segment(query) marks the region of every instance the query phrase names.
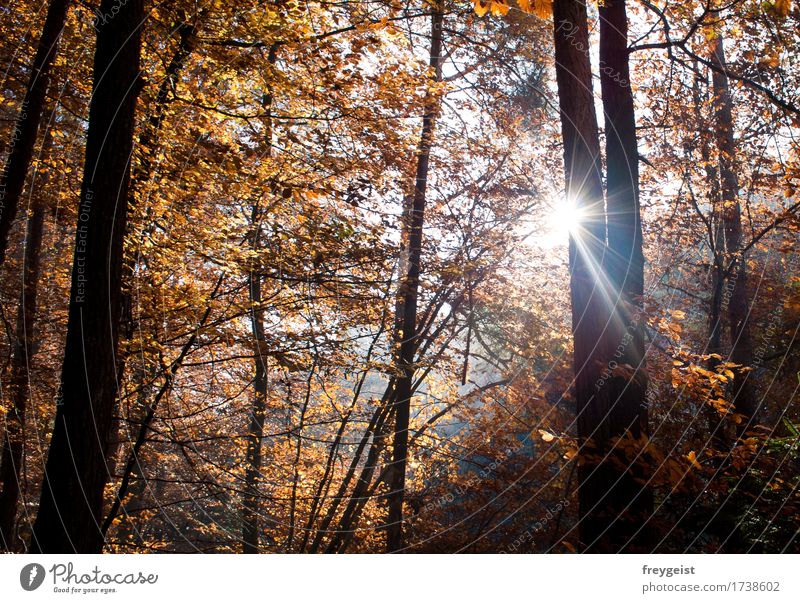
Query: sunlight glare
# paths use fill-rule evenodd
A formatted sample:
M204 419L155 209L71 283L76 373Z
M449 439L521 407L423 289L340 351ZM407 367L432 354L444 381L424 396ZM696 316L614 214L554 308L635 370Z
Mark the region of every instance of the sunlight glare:
M565 200L559 200L552 209L548 217L548 226L549 234L552 238L566 242L569 235L574 235L578 232L581 222L581 210L577 205L574 199L567 199Z

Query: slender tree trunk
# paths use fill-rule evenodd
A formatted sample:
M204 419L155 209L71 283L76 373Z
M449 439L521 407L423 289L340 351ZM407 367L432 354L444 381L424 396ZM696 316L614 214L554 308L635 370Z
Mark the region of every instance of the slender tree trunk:
M268 383L268 366L264 338L263 309L259 308L262 300L260 274L251 274L250 280L251 318L254 342L255 377L253 387L253 400L247 439L245 478L245 492L243 498L242 521L242 537L243 553L259 553L259 520L258 489L262 466L262 441L266 410Z
M613 351L608 364L621 367L608 378L610 411L604 420L608 425L607 432L614 436L629 436L638 440L647 434L647 375L645 367L642 298L644 291L644 264L639 197L638 147L636 133L634 103L630 81L627 32L628 26L625 0L606 0L599 7L600 29L600 76L605 125L607 191L606 204L608 243L604 273L608 278L610 288L611 320L605 335ZM618 552L628 546L641 549L649 542L649 531L643 524L652 514L652 494L640 485L648 477L640 459L625 455L618 446L609 458L590 479L589 487L592 506L598 502L603 512L596 522L586 523L583 540L590 550ZM604 488L603 499L594 498Z
M711 207L710 225L708 235L708 241L712 256L712 293L709 305L708 318L708 344L706 350L707 354L721 354L721 302L724 277L724 260L721 247L722 237L719 206L720 202L720 189L718 172L712 160L708 123L703 114L704 97L701 91L701 83L707 87L707 81L703 81L699 75L694 78L693 89L693 108L699 134L700 144L700 156L704 171L704 177L708 191L708 202ZM714 368L719 361L715 360L709 364ZM695 69L699 71L699 67L695 61Z
M712 52L711 61L718 69L713 70L713 95L715 115L715 136L719 159L722 204L721 215L726 260L730 265L730 271L726 270L728 299L723 299L722 305L731 339L730 361L746 366L752 365L752 343L749 325L749 300L747 290L747 279L746 260L742 252L741 207L739 201L739 185L736 169L736 149L733 130L732 103L726 71L726 63L723 37L718 33ZM737 372L734 384L733 404L736 411L747 417L741 428L742 433L750 425L755 423L758 406L746 374Z
M573 340L574 344L573 357L580 457L579 490L580 540L586 544L592 543L613 517L602 517L603 505L596 505L606 492L608 483L596 479L598 465L594 459L614 434L611 423L606 420L609 409L608 389L600 375L604 372L608 352L604 347L604 332L609 320L609 310L603 295L612 295L602 273L606 234L599 141L592 86L586 7L580 0L555 0L553 4L556 71L561 119L567 198L577 207L580 225L570 237L569 253Z
M102 549L103 492L109 475L106 459L108 437L117 390L117 356L122 302L121 279L136 101L140 89L139 68L141 28L144 19L143 0L129 0L123 4L110 0L102 0L96 22L97 40L94 63L94 84L89 116L84 174L77 224L65 352L53 435L47 461L39 511L34 525L31 552L60 553L78 552L99 553Z
M395 362L398 370L397 389L394 399L395 421L388 500L387 539L387 551L392 552L402 549L403 509L410 411L417 341L417 305L421 264L423 229L430 156L440 103L438 92L428 93L425 104L421 136L417 152L417 165L413 191L409 197L411 208L406 217L408 253L407 272L403 276L399 292L402 308L402 317L394 340L399 348ZM431 42L429 63L433 71L433 82L441 81L441 67L443 9L438 2L431 17Z
M31 214L27 223L23 276L23 287L17 316L16 339L12 357L10 389L12 404L6 415L6 434L3 442L2 461L0 468L0 480L2 487L0 494L0 544L8 551L15 549L15 520L22 476L22 460L23 456L26 406L30 391L30 365L35 347L34 331L37 311L37 293L40 268L40 257L45 211L43 202L35 195Z
M178 36L178 45L166 69L164 78L159 87L153 102L153 107L143 129L138 141L140 161L134 169L129 194L131 207L136 203L136 195L153 177L155 169L153 157L157 154L161 129L167 108L170 102L170 94L174 94L178 84L181 73L188 59L196 48L196 40L198 28L197 17L191 21L185 18L176 29Z
M390 408L383 409L383 415L378 417L378 421L368 433L372 435L372 441L364 465L338 525L339 529L333 535L325 550L326 553L335 553L340 551L345 542L351 539L361 512L368 501L369 492L373 477L381 455L392 433L390 427L394 406Z
M710 357L707 363L708 370L715 371L719 364L722 351L721 335L722 331L722 298L724 282L724 254L721 246L723 238L720 217L720 190L718 172L712 160L710 133L707 121L703 113L704 96L701 90L701 84L708 85L699 75L694 78L693 89L693 107L700 140L700 156L704 171L704 179L708 190L707 201L711 208L711 214L707 222L707 237L711 255L711 295L709 301L707 331L708 340L705 351ZM709 432L720 449L727 447L725 425L716 409L707 404L704 412L708 420ZM705 220L705 215L699 205L695 203L695 209L699 216ZM687 165L687 181L690 177L691 165ZM699 67L695 61L694 67L699 73ZM691 164L691 158L687 156L687 164Z
M312 535L312 529L320 513L324 501L330 488L334 475L334 463L351 417L360 398L369 370L363 370L355 388L349 408L343 417L333 441L329 449L325 465L325 470L314 495L299 549L300 554L305 552ZM388 306L384 311L378 331L373 337L366 354L363 365L368 367L375 350L385 330L388 311ZM324 528L316 535L313 544L314 548L320 545L317 538L327 526L338 508L340 498L334 498L329 507L332 513L327 513L323 519ZM340 492L342 496L349 484L351 477L355 470L356 462L347 473L340 485ZM358 449L353 457L360 456ZM358 448L362 449L361 443ZM365 446L367 441L363 440ZM389 292L387 287L387 297Z
M300 459L302 454L303 430L305 426L305 420L311 398L312 390L312 381L316 368L318 359L315 355L306 383L306 390L297 428L297 441L295 454L293 464L293 476L290 500L289 529L285 551L290 552L292 548L295 534L295 527L297 512L297 497L300 480Z
M251 270L249 277L249 293L251 308L251 322L254 350L255 376L253 386L253 401L247 440L245 479L245 490L242 507L242 539L243 553L259 553L259 484L262 468L262 443L268 391L267 343L265 335L264 314L261 284L262 275L259 267ZM273 95L270 87L264 96L262 104L266 111L265 125L266 158L272 157L272 139L273 127L271 115ZM253 236L252 245L255 252L260 248L261 228L260 224L261 216L258 204L253 206L252 217ZM276 64L278 45L272 43L268 55L268 63L272 66Z
M390 408L393 392L389 390L395 386L390 378L390 384L383 396L378 407L374 410L369 423L361 438L349 464L348 470L341 482L336 495L329 506L311 545L308 550L311 554L317 552L320 548L330 525L344 500L350 483L354 477L363 454L369 443L370 449L367 454L371 456L376 444L374 435L384 429L384 425L390 418ZM347 506L338 525L340 529L333 535L324 552L334 552L333 542L339 535L344 518L352 516L352 509L368 467L368 462L362 469L357 483L348 500Z
M3 172L0 176L0 264L4 263L8 242L8 237L16 216L27 173L31 162L44 107L49 76L64 26L69 4L69 0L50 0L43 30L38 45L25 95L12 135L9 154Z

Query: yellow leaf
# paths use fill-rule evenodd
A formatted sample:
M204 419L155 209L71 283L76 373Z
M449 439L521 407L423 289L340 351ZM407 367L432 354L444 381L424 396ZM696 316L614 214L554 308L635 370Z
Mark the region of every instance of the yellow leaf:
M503 16L507 14L509 10L509 7L505 0L475 0L474 7L475 12L480 18L491 12L493 16Z
M491 3L491 9L492 15L497 16L503 16L507 14L509 10L509 6L504 1L496 2L493 0Z
M547 431L545 430L539 429L538 431L541 437L544 442L550 442L554 440L555 436Z
M489 12L490 8L490 0L475 0L474 7L475 12L479 17L483 17Z
M698 463L697 459L696 454L694 451L690 451L687 456L688 460L692 463L693 466L698 469L702 469L702 466Z
M542 19L548 18L552 13L552 0L518 0L518 4L521 10L528 13L531 13Z

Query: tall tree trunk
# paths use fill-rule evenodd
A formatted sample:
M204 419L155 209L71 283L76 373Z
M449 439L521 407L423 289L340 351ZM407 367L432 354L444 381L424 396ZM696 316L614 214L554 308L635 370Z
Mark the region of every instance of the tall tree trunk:
M623 368L609 377L609 394L610 412L604 421L609 424L606 430L612 436L628 436L638 439L648 434L646 400L647 378L644 354L644 333L641 302L644 291L644 264L639 197L638 150L633 96L630 81L627 32L628 26L625 0L606 0L599 7L600 29L600 76L605 125L606 161L606 206L608 246L604 273L608 278L610 288L611 320L605 337L614 348L608 362ZM597 540L588 550L620 551L636 536L629 546L641 548L649 541L647 528L643 525L652 514L652 494L640 484L648 477L640 458L627 458L619 447L590 479L595 482L589 485L591 504L599 503L603 510L602 516L584 526L584 541L587 545ZM605 492L601 501L594 498L603 487Z
M114 0L102 0L96 22L97 40L94 62L94 84L90 108L84 173L77 224L65 352L53 435L47 461L39 511L34 525L31 552L60 553L76 552L99 553L103 547L102 521L104 488L109 476L106 460L108 437L117 390L117 354L122 302L121 279L136 101L139 93L140 29L144 19L143 0L129 0L123 5Z
M251 319L254 341L254 349L255 375L253 387L253 400L247 436L245 479L245 491L243 497L242 522L242 537L243 553L259 553L259 521L258 488L262 466L262 443L268 388L268 371L263 316L260 273L252 273L249 280L249 286L251 305Z
M603 295L609 294L602 272L606 236L599 140L592 87L586 6L579 0L555 0L553 4L556 71L561 120L567 199L575 205L579 214L579 226L570 237L569 254L573 341L573 358L580 458L579 489L580 540L590 544L609 521L601 517L602 505L598 508L595 503L604 495L608 484L593 478L597 463L592 459L614 434L606 418L609 407L608 389L601 377L607 352L602 346L605 328L609 321L609 311Z
M721 215L726 261L731 266L726 275L728 280L726 289L730 297L722 303L731 340L730 361L746 366L752 365L752 341L748 322L749 314L746 261L742 251L741 207L739 201L739 185L736 169L736 149L733 132L732 101L730 94L728 78L725 72L726 64L723 38L719 34L714 43L711 60L718 69L713 70L713 94L715 122L715 137L718 151L722 206ZM740 428L742 432L756 421L757 403L746 374L737 372L734 382L733 404L736 411L747 418Z
M723 234L720 218L720 190L718 172L712 160L710 133L708 122L703 113L704 101L708 99L702 94L701 83L707 87L708 82L699 75L699 66L695 60L694 67L697 74L693 83L693 111L699 135L700 157L704 172L704 179L708 190L707 201L711 208L711 214L708 219L699 204L694 203L695 211L707 225L707 238L711 254L711 295L709 301L707 330L708 340L705 351L710 357L707 363L708 370L715 371L720 362L719 358L722 353L722 298L724 282L724 255L722 247ZM715 408L707 404L704 413L708 420L709 432L720 449L726 448L725 423ZM687 156L687 181L690 177L691 167L691 158Z
M247 438L245 481L242 509L242 553L259 553L259 494L258 490L262 467L262 443L268 392L268 383L267 344L265 334L263 301L262 296L262 274L259 266L251 270L249 277L249 296L251 307L250 315L253 339L255 374L253 385L253 401ZM273 127L271 113L273 98L272 90L269 86L262 103L266 113L265 126L266 158L272 157L272 141ZM261 213L259 205L255 203L252 213L253 236L251 241L253 250L257 252L260 247L261 229ZM269 49L268 60L270 66L274 66L277 59L278 44L273 43Z
M710 133L707 121L703 114L704 96L701 90L701 84L707 88L708 82L698 74L693 81L693 111L699 136L700 156L704 172L704 179L708 190L707 201L711 208L707 237L712 256L712 293L709 305L708 318L708 344L706 350L707 354L721 354L721 301L724 276L724 260L721 247L722 237L719 206L720 202L720 189L718 172L712 160ZM695 60L694 67L699 73L699 67ZM718 361L714 360L710 365L714 368ZM703 217L699 205L696 210ZM688 164L691 158L687 157Z
M398 375L396 394L394 398L395 418L391 467L391 476L389 480L387 531L387 551L392 552L402 549L403 506L408 448L408 435L415 360L417 345L417 305L421 264L423 229L430 156L440 101L438 91L434 91L426 96L420 143L417 152L417 163L413 191L409 196L410 211L406 212L406 223L403 227L407 230L408 260L398 293L401 319L397 321L395 340L398 349L395 361ZM431 17L431 40L429 64L433 71L433 82L440 82L442 75L441 64L443 12L441 3L437 2Z
M44 205L38 195L34 195L33 208L27 223L23 275L23 284L17 318L16 339L12 357L10 389L12 404L6 415L6 432L3 444L0 478L2 489L0 493L0 544L8 551L15 550L15 521L20 488L27 400L29 396L30 365L35 347L34 331L37 311L37 293L40 268L40 257L45 211Z
M0 264L4 263L8 242L8 237L17 213L19 201L32 158L43 111L50 72L58 47L59 41L65 22L69 4L69 0L50 0L47 14L24 97L12 136L8 158L0 179Z

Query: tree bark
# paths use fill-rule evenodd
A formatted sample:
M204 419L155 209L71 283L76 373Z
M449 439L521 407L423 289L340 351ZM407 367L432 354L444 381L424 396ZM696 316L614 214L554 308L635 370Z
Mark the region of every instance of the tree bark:
M606 418L609 407L608 389L601 378L607 352L603 347L606 327L609 321L608 307L603 298L608 293L602 272L604 262L606 234L599 138L592 86L586 5L578 0L555 0L553 4L555 59L563 144L566 195L579 212L579 226L570 237L569 254L573 341L573 360L580 460L579 485L578 492L581 542L590 543L603 528L602 508L595 507L595 501L604 495L607 484L591 478L598 464L592 459L614 434Z
M251 307L250 315L253 340L255 375L253 385L253 400L247 439L245 479L245 484L242 507L242 552L249 554L259 552L259 496L258 489L262 468L262 443L268 391L268 371L263 302L261 285L262 275L260 268L251 269L248 279L248 288ZM269 86L261 105L265 108L265 124L266 158L272 157L272 142L273 126L271 112L273 97L272 90ZM259 207L257 203L253 208L251 221L253 229L252 246L254 251L259 250L261 233ZM270 66L274 66L277 59L278 44L274 43L269 47L268 62Z
M97 39L94 61L94 80L87 136L86 157L76 233L66 343L54 430L47 461L39 511L33 529L31 551L49 553L99 553L103 547L102 521L104 488L109 476L106 458L109 431L117 390L117 357L122 301L121 279L136 101L140 90L139 67L141 36L140 29L144 19L143 0L129 0L123 4L110 0L102 0L96 21Z
M268 371L267 358L264 348L265 341L264 337L263 310L260 306L262 300L260 275L255 273L250 276L249 286L251 305L251 318L254 341L254 349L255 375L253 387L253 400L247 439L245 478L245 492L243 496L242 523L242 553L259 553L259 523L258 486L260 479L262 464L262 441L266 410L268 383Z
M24 444L27 400L30 392L30 365L35 348L34 330L36 322L38 282L40 270L40 259L45 210L43 202L35 195L32 211L27 223L27 227L23 268L23 287L17 316L16 339L12 357L10 388L12 403L6 414L6 434L3 442L2 461L0 468L0 481L2 485L0 496L0 543L8 552L15 549L15 522L20 490L21 472Z
M407 270L403 276L398 293L401 318L396 321L395 343L398 348L395 363L398 375L396 393L394 397L395 419L388 501L387 534L387 552L396 552L403 547L403 506L408 445L408 435L415 360L417 348L417 305L421 264L423 230L430 157L438 111L441 104L437 91L427 93L420 140L417 152L417 164L413 190L410 196L410 211L406 212L406 221L408 253ZM433 82L441 82L442 74L441 65L443 12L441 4L437 2L431 17L431 40L429 64L433 71Z
M613 371L609 379L609 413L603 421L609 426L604 430L613 437L629 437L639 439L647 435L648 408L646 403L647 375L645 366L642 297L644 293L644 264L639 197L639 161L633 96L630 81L626 5L625 0L606 0L599 7L600 31L599 53L601 90L605 124L606 166L606 208L608 243L604 273L608 278L610 290L611 318L606 336L614 355L609 355L608 366L622 366L622 371ZM629 458L617 446L612 454L584 484L589 491L584 503L602 507L602 515L584 525L584 538L589 550L618 552L629 547L641 549L650 541L645 523L652 513L652 494L640 485L648 477L641 458Z
M17 213L19 201L32 158L44 107L49 76L64 26L69 4L69 0L50 0L41 37L39 41L22 105L13 131L9 154L3 172L0 176L0 266L4 261L8 243L8 237Z
M713 47L711 61L715 67L712 80L715 123L714 130L718 154L722 204L721 215L725 256L729 266L726 270L727 283L722 302L731 342L730 360L746 367L752 365L752 341L748 322L750 305L747 289L746 259L742 251L741 207L739 201L739 185L736 169L736 148L733 131L732 102L726 70L724 39L718 34ZM747 417L740 427L741 434L756 421L758 406L746 374L737 371L734 381L733 403L735 411Z

